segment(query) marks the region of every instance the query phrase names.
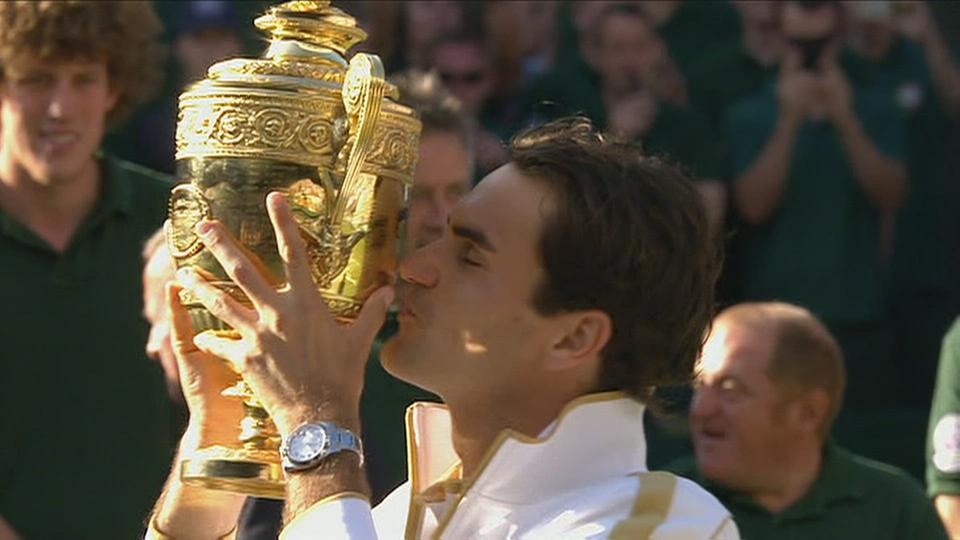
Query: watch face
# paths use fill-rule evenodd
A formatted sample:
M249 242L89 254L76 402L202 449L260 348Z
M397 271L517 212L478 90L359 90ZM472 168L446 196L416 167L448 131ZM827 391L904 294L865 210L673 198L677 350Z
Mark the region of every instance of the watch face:
M307 424L298 429L289 439L287 447L287 454L290 460L296 463L305 463L319 456L323 450L326 442L327 436L325 429L319 425Z

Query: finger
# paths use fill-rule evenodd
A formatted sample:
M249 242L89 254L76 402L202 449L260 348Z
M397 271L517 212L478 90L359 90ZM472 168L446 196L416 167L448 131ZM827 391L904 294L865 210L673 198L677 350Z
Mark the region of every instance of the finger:
M383 323L387 312L394 298L394 289L389 286L384 286L373 293L364 304L356 320L352 325L360 342L366 345L372 343Z
M253 311L243 306L226 292L212 285L200 276L192 268L186 267L177 271L176 276L177 281L182 287L190 292L215 316L238 331L242 333L250 329L252 323L257 317Z
M285 265L288 281L293 289L300 289L315 290L309 259L304 242L300 234L299 226L295 220L285 196L277 191L267 195L267 210L275 232L279 253Z
M253 304L258 307L275 302L276 292L263 277L258 269L258 265L251 259L229 231L220 223L213 221L202 221L195 226L195 231L208 250L212 253L228 276L245 292Z
M178 357L188 354L197 350L196 346L193 344L194 330L188 313L186 309L182 304L180 300L179 293L183 288L175 282L169 282L166 288L166 296L167 304L171 314L171 341L175 352Z
M246 345L244 341L239 339L234 339L218 336L211 331L205 331L195 336L193 340L196 347L201 351L215 356L228 361L238 373L243 374L243 370L246 365Z

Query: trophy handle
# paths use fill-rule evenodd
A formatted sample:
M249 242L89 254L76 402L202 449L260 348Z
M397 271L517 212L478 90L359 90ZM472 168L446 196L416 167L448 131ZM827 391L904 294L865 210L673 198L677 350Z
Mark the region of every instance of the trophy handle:
M357 194L357 185L361 177L360 172L372 144L374 130L379 118L386 88L383 66L378 56L363 53L358 53L351 59L342 90L342 98L350 124L350 135L353 140L353 145L349 155L344 178L337 197L331 222L336 226L341 225L346 210L353 204Z

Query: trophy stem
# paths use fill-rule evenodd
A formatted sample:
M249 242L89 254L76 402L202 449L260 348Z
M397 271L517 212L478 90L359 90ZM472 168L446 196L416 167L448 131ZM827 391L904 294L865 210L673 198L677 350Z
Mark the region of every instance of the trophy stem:
M215 446L202 449L192 457L183 461L181 465L181 478L186 484L262 497L281 499L285 496L284 477L279 460L280 435L270 417L243 380L222 392L224 396L242 398L245 415L240 423L241 431L239 438L242 445L239 449L222 446Z

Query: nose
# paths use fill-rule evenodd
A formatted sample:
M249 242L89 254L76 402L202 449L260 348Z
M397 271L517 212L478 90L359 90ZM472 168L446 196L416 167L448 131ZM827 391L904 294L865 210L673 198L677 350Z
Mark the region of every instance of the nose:
M50 116L56 118L61 118L67 115L77 107L78 94L82 91L77 87L77 82L68 77L56 77L52 84L47 111Z
M54 86L53 91L50 96L50 101L48 107L48 113L51 117L58 118L63 117L69 107L69 103L71 99L69 86L62 81L57 81Z
M436 286L439 281L440 273L432 258L433 251L441 241L435 241L413 251L400 263L399 272L399 276L403 281L426 288L432 288Z

